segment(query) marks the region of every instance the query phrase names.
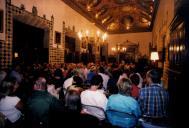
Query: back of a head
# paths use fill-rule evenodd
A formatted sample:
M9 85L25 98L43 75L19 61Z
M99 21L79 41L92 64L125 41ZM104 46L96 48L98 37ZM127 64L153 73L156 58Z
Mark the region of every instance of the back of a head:
M8 78L3 81L2 82L0 85L0 91L1 97L0 95L1 98L0 99L5 96L10 95L12 92L13 94L15 83L15 79L13 78L8 79L10 78Z
M152 83L160 83L161 78L160 73L161 72L159 72L155 69L153 69L147 72L147 77L150 77L152 81Z
M131 75L130 78L130 79L132 83L133 84L137 86L139 84L140 80L139 76L135 73Z
M118 85L118 89L120 94L129 95L131 94L131 87L132 85L131 81L127 78L122 78Z
M59 68L57 68L54 73L54 76L57 77L62 77L62 70Z
M6 78L7 74L5 71L1 70L0 71L0 83Z
M100 75L96 75L92 77L91 81L91 85L96 85L96 86L100 85L103 81L102 76Z
M78 112L82 111L81 110L81 106L80 93L79 95L76 91L72 90L68 90L67 94L66 92L65 101L65 106L66 106L68 110Z
M74 76L73 79L73 84L77 86L82 87L83 82L82 78L78 76Z
M46 89L47 88L46 79L43 77L39 77L36 81L34 85L35 88L33 89L37 88L40 89L38 88L42 89Z
M103 67L101 67L103 66L99 67L99 72L101 73L105 73L105 71Z

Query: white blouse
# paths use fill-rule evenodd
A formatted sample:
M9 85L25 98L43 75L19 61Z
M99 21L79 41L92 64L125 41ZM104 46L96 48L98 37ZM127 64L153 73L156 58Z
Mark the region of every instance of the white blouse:
M15 107L20 100L18 97L14 96L10 97L11 96L6 96L6 97L1 99L0 102L0 112L3 113L8 120L13 123L17 121L21 116L21 114L20 110L19 110Z

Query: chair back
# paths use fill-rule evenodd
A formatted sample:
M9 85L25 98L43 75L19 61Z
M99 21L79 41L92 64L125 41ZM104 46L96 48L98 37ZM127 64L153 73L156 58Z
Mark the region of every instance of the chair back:
M119 111L117 110L109 109L107 110L106 111L106 115L109 122L114 126L118 126L124 128L132 128L136 126L138 122L138 119L134 114L126 112Z
M104 120L105 118L105 112L103 108L96 106L82 104L82 109L87 113L96 117L100 120Z

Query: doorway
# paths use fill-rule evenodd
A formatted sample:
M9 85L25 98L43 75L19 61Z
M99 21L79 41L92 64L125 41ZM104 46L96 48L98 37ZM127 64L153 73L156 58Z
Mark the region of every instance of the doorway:
M76 39L72 37L66 35L65 38L65 62L68 63L75 63L79 61L78 59L80 58L75 56L78 56L76 55L75 46L76 44L75 43Z
M42 64L43 63L48 63L48 47L46 47L44 42L45 30L40 28L35 27L31 25L26 24L15 19L13 21L13 53L12 51L13 57L13 64L16 63L31 64L38 63Z

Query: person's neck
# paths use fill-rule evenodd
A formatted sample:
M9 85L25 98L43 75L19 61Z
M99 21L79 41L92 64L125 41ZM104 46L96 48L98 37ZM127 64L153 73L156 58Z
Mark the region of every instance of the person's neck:
M89 90L94 91L96 91L98 88L98 86L92 85Z

